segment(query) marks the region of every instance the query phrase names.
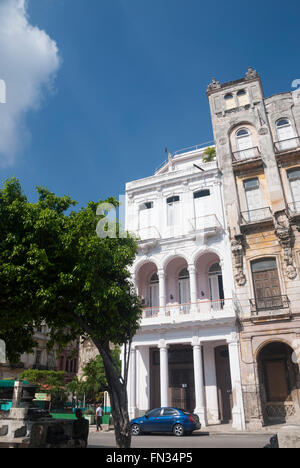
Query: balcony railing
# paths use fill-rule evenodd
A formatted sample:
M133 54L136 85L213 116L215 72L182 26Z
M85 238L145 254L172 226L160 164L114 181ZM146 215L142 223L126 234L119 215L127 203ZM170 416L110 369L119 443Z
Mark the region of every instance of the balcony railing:
M290 303L288 298L285 294L280 296L277 296L258 298L250 300L251 314L255 316L260 315L278 315L278 311L282 309L289 309L289 305Z
M202 232L211 231L217 231L223 228L219 220L215 214L211 214L213 215L208 215L196 218L194 218L190 219L190 223L192 228L192 231L204 231Z
M232 157L233 163L243 162L243 161L260 158L262 156L258 147L253 147L251 148L250 148L238 151L232 153Z
M295 137L290 139L274 142L275 151L276 153L280 153L288 151L299 148L300 146L300 139L299 137Z
M243 224L246 224L258 222L270 219L272 218L272 212L270 207L265 207L263 208L259 208L254 210L246 211L241 213L242 219Z
M297 201L293 202L288 205L289 211L289 212L291 215L300 214L300 201Z
M152 319L156 318L160 319L169 317L172 318L181 318L186 317L190 315L199 315L199 320L202 316L200 315L220 313L226 309L231 309L234 313L236 310L235 304L233 299L220 299L218 300L210 301L206 300L195 303L178 304L174 304L168 305L164 307L147 307L143 309L142 319Z

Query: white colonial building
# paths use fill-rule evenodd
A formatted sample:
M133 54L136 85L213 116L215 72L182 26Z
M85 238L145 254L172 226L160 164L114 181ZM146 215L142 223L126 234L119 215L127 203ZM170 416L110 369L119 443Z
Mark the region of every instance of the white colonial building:
M234 428L245 429L240 372L240 353L238 333L238 307L233 294L234 286L230 244L224 210L221 175L215 160L206 163L202 161L204 148L195 147L174 154L150 177L126 184L126 229L139 236L139 252L132 270L133 279L144 306L140 329L132 341L128 382L129 412L131 418L144 413L148 409L163 406L177 406L197 413L203 426L231 421Z

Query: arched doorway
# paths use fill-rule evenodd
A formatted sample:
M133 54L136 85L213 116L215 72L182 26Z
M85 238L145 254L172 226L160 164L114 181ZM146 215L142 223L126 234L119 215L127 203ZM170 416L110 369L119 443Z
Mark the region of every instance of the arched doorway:
M273 342L264 346L260 351L257 358L262 406L265 424L280 423L284 423L290 418L294 416L299 407L299 367L295 359L295 354L290 346L282 342Z

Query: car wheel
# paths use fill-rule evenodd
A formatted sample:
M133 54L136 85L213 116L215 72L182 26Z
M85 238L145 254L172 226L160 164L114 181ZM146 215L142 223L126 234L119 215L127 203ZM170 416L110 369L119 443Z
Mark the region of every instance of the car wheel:
M134 436L139 436L141 434L141 430L138 424L133 424L131 427L131 434Z
M184 434L184 429L182 425L180 424L175 424L175 426L173 428L173 434L178 437L182 437Z

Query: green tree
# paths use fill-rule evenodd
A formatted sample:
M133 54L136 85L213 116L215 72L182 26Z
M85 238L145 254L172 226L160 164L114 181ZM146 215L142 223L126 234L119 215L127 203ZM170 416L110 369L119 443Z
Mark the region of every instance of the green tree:
M105 372L105 369L102 357L99 355L88 363L83 369L83 374L80 381L77 376L67 385L67 390L74 395L76 395L78 399L82 401L84 398L88 401L93 403L98 400L99 394L109 389L108 388L108 384ZM119 373L121 373L120 348L116 346L111 352Z
M136 240L130 236L109 238L99 238L96 233L96 227L100 218L97 214L97 203L91 202L84 208L65 214L76 203L69 196L59 197L42 187L37 187L38 199L37 203L30 203L23 193L19 181L14 178L6 182L0 193L0 338L6 341L8 355L10 360L18 359L20 354L32 350L34 346L34 328L46 321L51 331L51 340L49 346L58 343L62 348L80 336L90 338L98 350L103 361L115 425L117 447L129 447L131 442L130 426L127 408L127 383L129 350L131 341L138 328L141 311L140 303L130 278L129 267L134 261L137 251ZM111 351L110 343L120 346L124 345L126 358L123 377ZM117 207L117 201L112 198L107 201Z
M204 152L203 162L206 163L213 161L216 157L216 151L214 147L208 147Z

